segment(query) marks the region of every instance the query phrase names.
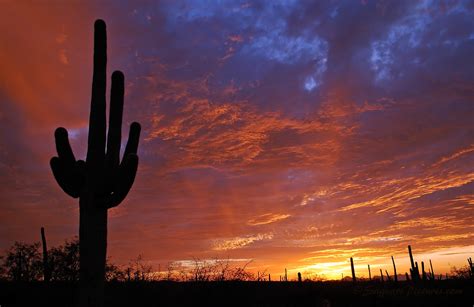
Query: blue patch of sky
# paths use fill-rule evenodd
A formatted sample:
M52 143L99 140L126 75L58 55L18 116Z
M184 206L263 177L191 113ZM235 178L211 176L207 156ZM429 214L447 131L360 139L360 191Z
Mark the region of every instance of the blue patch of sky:
M445 11L436 11L437 4L430 0L425 1L414 2L414 6L410 11L411 13L406 15L391 26L385 36L381 39L372 42L370 48L371 55L369 59L370 65L374 73L376 83L382 83L403 75L403 73L398 73L403 67L399 64L402 58L408 53L415 54L417 49L426 47L431 48L435 48L440 45L456 45L460 42L456 39L450 39L439 41L423 41L423 35L442 18L454 14L471 14L465 7L465 2L458 2ZM411 59L403 59L416 66L422 64L418 57ZM443 30L440 34L442 37ZM469 36L464 39L468 40Z
M168 18L167 22L170 27L175 27L181 22L198 22L207 21L214 18L227 21L227 25L232 29L221 29L222 32L234 32L247 34L247 30L251 31L251 38L247 37L234 56L262 58L267 61L290 65L298 63L307 63L314 67L312 73L302 78L303 82L302 88L311 91L319 87L323 82L323 75L327 68L327 58L329 43L314 33L303 32L298 35L290 35L286 33L287 24L286 19L294 8L298 5L298 1L266 2L256 5L240 1L194 1L185 3L179 2L173 2L167 3L165 8ZM260 69L268 68L268 65L260 65Z

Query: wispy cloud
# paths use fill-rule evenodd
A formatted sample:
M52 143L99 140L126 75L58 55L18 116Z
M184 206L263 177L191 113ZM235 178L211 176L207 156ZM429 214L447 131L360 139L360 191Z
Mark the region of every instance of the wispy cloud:
M273 234L269 233L270 234L259 234L250 236L230 238L231 239L216 240L213 244L213 249L219 251L224 250L232 250L242 248L255 242L263 240L270 240L273 238Z
M264 225L272 223L286 219L292 215L288 214L278 214L266 213L268 214L264 214L252 219L247 222L250 225L255 226L260 225Z

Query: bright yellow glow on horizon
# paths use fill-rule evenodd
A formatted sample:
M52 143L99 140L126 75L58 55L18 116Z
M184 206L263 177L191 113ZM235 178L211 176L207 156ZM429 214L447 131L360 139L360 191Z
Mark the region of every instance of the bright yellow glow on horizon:
M417 261L421 271L421 261L425 262L425 271L428 272L429 266L429 260L431 259L435 274L449 274L451 270L454 266L459 267L467 265L467 258L474 254L474 245L456 248L440 249L436 251L428 253L416 253L416 249L414 249L414 260ZM336 280L341 279L341 276L351 276L350 262L348 257L343 258L332 255L324 255L319 258L324 261L328 258L339 259L334 261L318 262L315 258L306 258L301 260L304 262L312 262L314 263L302 266L295 265L295 268L289 268L288 272L295 276L300 272L303 274L303 278L306 276L310 278L314 276L322 277L329 280ZM368 264L370 264L372 277L376 276L380 276L380 268L385 276L386 269L392 277L393 273L393 266L389 255L386 257L375 257L371 256L363 257L364 256L353 257L356 277L361 278L368 278ZM408 252L404 254L397 254L393 255L395 260L398 275L404 275L406 271L409 274L410 262ZM350 254L350 249L346 254Z

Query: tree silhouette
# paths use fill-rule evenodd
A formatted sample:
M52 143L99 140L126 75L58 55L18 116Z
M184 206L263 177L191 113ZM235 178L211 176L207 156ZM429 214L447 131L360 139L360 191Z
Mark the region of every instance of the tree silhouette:
M50 253L50 259L49 263L51 271L52 276L52 280L57 281L79 281L79 242L77 237L71 240L66 240L63 245L56 247L51 248Z
M94 54L92 92L89 127L87 156L86 161L76 160L69 143L67 130L61 127L56 129L55 134L56 147L58 156L51 159L50 163L55 178L62 189L73 198L79 198L80 216L79 230L80 252L80 294L81 306L103 306L103 292L105 275L107 236L107 210L120 204L128 193L134 181L138 165L137 147L139 142L140 126L137 122L131 123L129 136L122 160L120 162L121 133L124 93L124 76L122 72L116 70L112 75L108 136L106 124L106 25L104 21L96 20L94 27Z
M20 242L14 242L13 246L8 249L4 258L3 269L7 278L13 281L28 281L39 280L43 273L42 259L38 249L40 245L38 241L31 244Z

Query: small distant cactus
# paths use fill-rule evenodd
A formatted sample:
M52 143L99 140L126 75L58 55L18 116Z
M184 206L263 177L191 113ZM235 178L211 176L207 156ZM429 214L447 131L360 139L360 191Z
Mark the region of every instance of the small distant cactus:
M422 260L421 264L422 268L422 280L425 281L427 280L427 275L425 271L424 263Z
M122 160L120 162L121 133L124 95L124 76L122 72L116 70L112 75L108 135L106 124L106 25L104 21L96 20L94 28L94 58L91 102L87 154L86 161L76 159L69 143L67 130L61 127L56 129L55 134L56 147L58 156L52 158L50 162L53 174L56 180L65 193L74 198L79 198L80 217L79 228L80 254L80 293L79 297L81 306L102 306L104 286L106 257L107 235L107 210L118 205L124 200L132 186L136 175L138 164L137 150L139 141L140 129L140 123L131 123L129 136Z
M297 276L298 274L298 282L300 282L301 284L302 280L302 276L300 272L298 272Z
M434 280L435 280L435 274L433 268L432 262L431 259L429 259L431 271L430 275L431 273L431 279Z
M468 262L470 270L470 274L471 278L474 278L474 267L473 262L471 257L470 257L466 260L468 260Z
M370 263L369 265L368 263L368 268L369 278L370 282L372 280L371 275Z
M41 227L42 250L43 254L43 277L45 282L49 282L51 278L51 273L49 261L48 256L47 244L44 227Z
M397 282L398 282L398 278L397 274L396 265L394 259L394 258L395 257L391 256L392 261L394 270L394 281Z
M415 265L412 252L411 247L412 246L408 245L408 248L410 260L411 265L410 272L412 281L414 281L415 282L420 280L420 276L418 266L418 264Z
M350 260L351 266L352 279L354 283L356 282L356 278L354 266L353 259L351 256Z

